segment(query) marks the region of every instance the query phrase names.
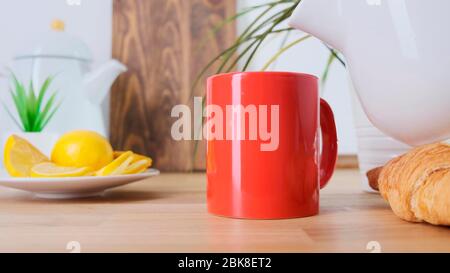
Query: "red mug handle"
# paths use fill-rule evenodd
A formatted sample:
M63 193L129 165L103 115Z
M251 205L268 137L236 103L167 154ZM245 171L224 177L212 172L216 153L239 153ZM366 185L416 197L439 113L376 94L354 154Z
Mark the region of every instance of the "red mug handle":
M320 99L320 123L322 134L322 150L320 158L320 189L324 188L328 183L331 178L335 168L337 157L338 148L337 141L337 135L335 122L333 113L332 109L328 103L324 99Z

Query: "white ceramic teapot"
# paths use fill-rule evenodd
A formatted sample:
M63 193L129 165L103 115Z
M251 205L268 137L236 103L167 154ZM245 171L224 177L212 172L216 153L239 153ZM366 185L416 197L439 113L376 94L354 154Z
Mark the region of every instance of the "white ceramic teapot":
M425 1L421 0L302 0L290 20L290 25L313 35L324 41L340 51L345 55L353 82L363 107L371 122L383 132L407 144L416 145L450 139L450 32L446 30L450 23L450 0Z
M107 96L112 84L120 73L126 71L126 66L115 60L110 60L91 72L90 68L92 60L89 48L80 40L64 32L64 24L60 21L55 21L52 26L54 30L47 35L29 52L23 52L15 57L11 69L21 81L27 85L31 79L37 90L48 77L53 77L53 81L48 92L57 92L57 100L61 103L59 108L47 127L47 131L62 133L72 130L79 129L93 130L105 135L107 131L102 112L101 104Z

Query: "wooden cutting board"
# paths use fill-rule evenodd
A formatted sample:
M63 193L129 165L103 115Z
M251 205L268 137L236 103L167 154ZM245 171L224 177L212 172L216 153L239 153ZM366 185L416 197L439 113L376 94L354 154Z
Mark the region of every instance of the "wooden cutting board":
M233 23L216 35L211 34L212 29L226 18L235 14L235 1L229 0L114 0L113 27L113 57L127 65L129 71L118 78L112 90L110 120L111 141L116 149L125 150L130 149L150 156L154 159L156 168L167 171L188 171L205 169L205 148L204 141L199 147L196 160L194 157L195 141L174 141L171 136L171 127L176 118L171 117L172 107L178 104L186 104L192 107L193 103L191 88L197 74L215 56L232 43L235 38L235 28ZM204 79L195 91L196 96L204 95ZM207 74L213 74L214 68Z

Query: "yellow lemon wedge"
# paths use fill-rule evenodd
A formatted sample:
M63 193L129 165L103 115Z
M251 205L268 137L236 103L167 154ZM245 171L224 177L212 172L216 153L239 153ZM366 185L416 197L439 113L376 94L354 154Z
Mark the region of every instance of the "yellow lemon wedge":
M13 135L8 138L4 150L4 164L7 171L11 176L16 177L30 177L31 168L35 165L43 162L47 162L50 160L35 147L26 140L16 135Z
M119 175L123 174L124 172L132 162L134 158L134 154L131 152L125 152L112 161L112 162L103 168L96 172L97 177L98 176L102 176Z
M60 166L69 167L88 167L95 171L99 170L109 164L113 161L113 150L108 140L96 132L79 130L70 132L64 135L58 140L53 149L51 157L52 162Z
M90 172L90 168L86 167L80 167L82 168L74 167L67 167L59 166L55 164L50 162L42 163L36 165L31 168L31 177L36 178L55 178L74 177L87 176Z
M133 159L131 163L125 170L122 174L136 174L141 173L147 170L152 164L152 159L148 157L141 155L137 154L133 154ZM122 155L127 152L119 151L115 151L114 153L114 157L116 158Z

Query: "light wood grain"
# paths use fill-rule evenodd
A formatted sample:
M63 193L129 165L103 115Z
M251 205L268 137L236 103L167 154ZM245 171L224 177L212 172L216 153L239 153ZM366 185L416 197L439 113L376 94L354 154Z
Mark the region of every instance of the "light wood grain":
M336 167L336 168L341 169L353 169L358 168L358 159L357 155L339 155L337 160Z
M366 248L368 241L379 241L383 252L394 252L405 251L410 252L425 251L450 252L450 229L423 224L413 224L402 221L392 214L387 204L376 194L363 193L360 189L358 172L354 170L339 170L321 196L321 212L318 216L300 219L263 221L227 219L210 215L206 212L205 195L206 182L204 174L163 174L158 177L113 190L103 198L66 201L50 201L35 199L28 193L0 188L0 252L16 251L25 252L67 252L66 245L69 241L81 242L81 252L324 252L368 252Z

